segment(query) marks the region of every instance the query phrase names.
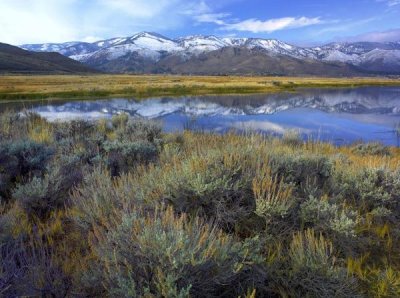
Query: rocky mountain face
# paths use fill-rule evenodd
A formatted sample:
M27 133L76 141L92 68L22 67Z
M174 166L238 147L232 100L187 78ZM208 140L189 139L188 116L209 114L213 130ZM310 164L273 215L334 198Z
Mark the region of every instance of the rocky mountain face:
M47 44L21 45L22 48L32 51L54 51L98 69L111 72L154 73L207 74L263 74L286 75L333 75L400 74L400 42L384 43L363 42L349 43L334 43L318 47L301 47L288 44L278 40L254 38L221 38L214 36L192 36L176 39L171 39L155 33L144 32L125 38L114 38L93 43L75 42L70 42L59 44Z
M88 67L88 66L55 52L38 52L28 51L8 44L0 43L0 73L42 73L46 74L81 73L93 73L97 71Z

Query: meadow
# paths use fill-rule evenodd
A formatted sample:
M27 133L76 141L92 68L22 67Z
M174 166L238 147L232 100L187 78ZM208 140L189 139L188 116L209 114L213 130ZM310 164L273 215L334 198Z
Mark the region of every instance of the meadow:
M158 123L131 119L123 114L95 122L76 121L50 123L37 115L2 112L0 119L0 296L85 297L400 297L400 150L373 143L338 147L325 143L301 140L296 133L290 132L279 138L249 134L235 134L218 135L187 131L177 134L164 134Z
M39 99L76 98L80 99L98 97L125 97L132 96L140 98L155 96L222 94L234 94L267 93L285 91L294 91L298 88L309 87L321 88L326 87L332 87L387 86L400 85L400 80L396 79L382 78L320 78L312 77L308 78L292 77L260 77L220 76L184 76L162 75L89 75L85 76L73 75L39 75L31 76L15 75L13 76L0 76L0 100L4 101L9 100Z

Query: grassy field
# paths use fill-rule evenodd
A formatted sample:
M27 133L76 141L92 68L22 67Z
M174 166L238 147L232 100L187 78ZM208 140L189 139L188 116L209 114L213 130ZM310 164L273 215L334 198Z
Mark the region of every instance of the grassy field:
M284 91L292 91L302 87L352 87L370 85L384 86L393 85L400 85L400 79L372 78L310 78L288 77L254 77L222 76L218 77L206 76L172 76L150 75L146 76L124 75L102 75L80 76L74 75L52 76L0 76L0 100L12 100L60 98L78 98L124 96L133 96L141 98L153 96L174 95L234 94L265 93Z
M288 133L282 138L232 134L218 135L189 132L178 134L164 134L157 123L131 119L124 114L96 122L75 121L50 123L34 114L22 115L4 111L0 117L0 297L6 297L335 297L400 297L400 149L376 144L360 144L338 147L325 143L302 141L295 133Z

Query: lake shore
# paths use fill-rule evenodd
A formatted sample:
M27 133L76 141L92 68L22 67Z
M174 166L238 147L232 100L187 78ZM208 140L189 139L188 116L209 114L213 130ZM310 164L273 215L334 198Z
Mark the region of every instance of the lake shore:
M0 101L55 99L82 99L99 97L104 98L111 97L131 97L144 98L154 96L204 95L235 94L249 94L283 92L293 92L300 88L344 88L366 86L400 86L400 79L370 77L366 78L327 78L305 77L277 77L223 76L184 76L162 75L90 75L86 76L78 75L37 75L33 76L21 75L0 76Z

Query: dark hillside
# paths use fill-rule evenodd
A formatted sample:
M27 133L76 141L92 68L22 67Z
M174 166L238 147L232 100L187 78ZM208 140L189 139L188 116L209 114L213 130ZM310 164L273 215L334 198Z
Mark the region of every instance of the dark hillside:
M96 71L88 67L77 61L73 60L58 53L52 52L42 52L40 53L27 51L11 45L0 43L0 73L33 73L31 74L40 73L58 74L67 73L92 73Z

